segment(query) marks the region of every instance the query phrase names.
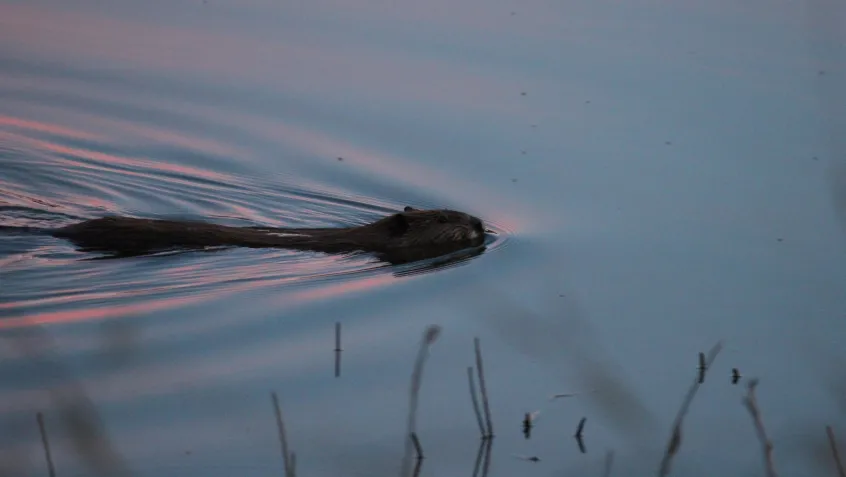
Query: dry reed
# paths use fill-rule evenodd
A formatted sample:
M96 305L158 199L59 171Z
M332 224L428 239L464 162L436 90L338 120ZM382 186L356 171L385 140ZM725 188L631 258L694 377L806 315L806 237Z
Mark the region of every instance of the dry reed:
M481 412L478 400L473 373L473 367L468 367L467 370L468 380L471 398L475 414L479 428L481 437L484 439L487 435L484 424L482 420Z
M704 379L704 370L710 368L722 348L722 341L720 341L711 348L703 367L701 362L695 379L683 401L674 421L667 447L662 459L658 473L659 477L663 477L669 474L673 458L680 448L682 437L682 424L699 387Z
M846 471L844 471L844 467L840 457L834 433L833 429L830 425L826 426L826 430L834 461L836 465L839 477L846 477Z
M773 461L773 445L766 432L756 398L755 393L755 389L758 383L758 379L751 379L747 385L747 396L742 401L752 417L756 430L757 434L762 446L764 455L765 469L768 477L777 477L777 473Z
M49 442L44 422L43 415L40 411L36 415L36 419L38 424L43 446L44 447L45 457L48 467L48 472L50 477L55 477L55 469L53 464Z
M281 445L281 451L285 473L286 477L295 477L296 473L296 467L295 469L296 460L294 455L290 453L283 419L278 399L277 393L275 391L271 393L272 401L274 408L278 432Z
M402 477L408 476L411 470L411 452L414 445L412 434L416 439L416 418L419 399L419 393L422 382L423 371L428 352L430 345L436 341L440 333L441 329L438 325L429 325L425 331L422 338L413 370L409 395L409 408L407 419L406 445L400 475Z
M487 429L487 434L483 437L490 439L494 437L492 422L486 386L480 343L480 340L477 336L474 340L475 354L476 358L477 370L482 397L482 401L485 414Z
M423 459L424 457L423 451L419 439L416 434L415 432L412 432L410 436L411 439L416 451L418 460L419 459Z

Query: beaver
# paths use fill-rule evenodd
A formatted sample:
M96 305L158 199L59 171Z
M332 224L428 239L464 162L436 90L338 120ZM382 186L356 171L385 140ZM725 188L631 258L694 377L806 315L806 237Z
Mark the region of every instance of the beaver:
M483 246L487 231L480 219L465 213L446 209L421 210L408 206L402 211L364 225L338 228L296 228L236 227L196 221L133 218L114 216L93 219L46 231L49 235L69 240L81 251L104 252L113 257L135 256L176 249L202 249L207 247L230 246L257 248L281 248L333 253L369 252L390 263L402 263L436 257L467 248Z

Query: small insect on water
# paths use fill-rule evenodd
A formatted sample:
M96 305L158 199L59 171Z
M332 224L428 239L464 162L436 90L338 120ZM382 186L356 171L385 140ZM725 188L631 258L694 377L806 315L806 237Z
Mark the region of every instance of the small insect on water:
M540 413L540 411L536 411L531 413L525 413L523 421L523 433L525 438L528 439L531 437L531 430L534 424L534 421Z

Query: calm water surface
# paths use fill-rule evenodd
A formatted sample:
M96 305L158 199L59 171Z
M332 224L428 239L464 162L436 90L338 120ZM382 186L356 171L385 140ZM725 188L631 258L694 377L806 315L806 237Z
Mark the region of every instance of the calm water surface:
M118 260L94 260L59 239L3 232L0 241L0 476L48 476L36 413L42 412L58 476L280 476L283 470L270 392L277 391L300 476L398 476L403 456L411 374L423 331L432 323L442 327L423 374L417 430L426 452L420 476L474 475L479 435L467 389L466 368L474 365L473 337L481 338L495 433L486 475L602 475L607 451L614 449L613 475L655 475L676 411L696 374L696 353L725 342L685 421L673 476L764 475L759 441L741 400L746 386L729 382L732 367L760 380L757 396L781 476L835 475L823 428L830 423L846 444L846 324L846 102L846 11L838 2L790 0L672 4L658 1L386 2L215 0L0 2L0 225L54 227L108 214L212 220L223 224L315 227L360 224L408 206L456 208L479 216L498 232L481 255L445 265L431 262L390 267L366 255L335 256L280 250L227 249ZM341 376L335 377L334 323L343 324ZM530 440L520 432L523 414L540 410ZM571 435L581 417L587 417L582 454ZM551 401L548 396L565 391L585 394Z

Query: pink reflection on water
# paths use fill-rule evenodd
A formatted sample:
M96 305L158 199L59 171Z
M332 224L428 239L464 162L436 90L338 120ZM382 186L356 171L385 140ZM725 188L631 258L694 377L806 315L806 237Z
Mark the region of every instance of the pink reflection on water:
M172 183L210 189L215 189L207 185L172 176L166 177L152 175L153 172L167 172L174 173L189 177L198 177L215 182L232 182L232 177L227 175L203 169L165 162L116 156L86 149L68 146L21 135L14 133L4 133L2 135L16 142L24 144L42 151L47 151L71 157L54 157L58 167L64 166L68 169L85 169L100 172L109 172L146 179L165 180ZM133 168L137 170L116 169L108 166L122 166L126 168ZM83 162L73 157L85 158L92 162ZM151 172L140 172L146 170Z
M248 219L254 222L259 223L266 219L265 218L262 213L258 212L250 207L242 206L230 201L225 204L226 208L230 210L232 214L240 218Z
M333 284L298 291L295 298L299 301L312 301L322 299L336 298L343 295L366 290L371 290L386 286L397 279L389 274L381 274L375 276L342 282L337 282ZM284 302L288 302L287 296Z
M200 301L205 297L200 295L153 299L142 303L122 305L117 304L100 306L94 306L77 310L67 310L37 313L26 316L0 319L0 330L51 324L63 324L86 321L109 319L138 314L145 314L186 305Z
M202 169L172 163L122 157L53 143L42 143L42 147L56 153L80 157L100 162L106 165L117 165L137 169L148 169L154 171L175 173L191 177L199 177L211 181L226 181L230 180L229 176ZM82 167L102 171L114 171L113 169L66 159L68 163L78 167ZM148 173L119 169L120 173L138 177L149 178L153 177ZM181 178L168 177L167 180L184 185L201 186L201 184L191 183Z
M91 134L65 128L54 124L46 125L54 134L87 139L97 139L101 141L107 136L115 142L140 143L147 146L152 142L177 148L229 158L246 158L250 153L250 149L227 143L215 138L204 136L193 136L184 132L115 117L106 117L79 111L23 104L19 107L29 110L30 114L53 117L55 122L78 124L84 124L88 130L96 130L103 135L95 137ZM133 105L133 101L115 94L107 94L85 90L85 84L71 90L75 93L105 102L126 103ZM140 106L150 107L149 100L136 102ZM173 101L161 105L163 109L173 108ZM25 122L33 122L9 117L12 121ZM65 83L65 89L59 89L60 94L69 89ZM46 89L39 86L39 90ZM79 134L74 137L73 132ZM72 84L72 80L66 82Z
M208 299L219 300L234 293L290 285L317 279L338 279L334 282L324 282L312 288L299 289L282 294L285 305L336 297L346 294L386 286L396 278L389 274L381 274L373 276L358 276L350 280L343 280L343 276L366 272L369 268L363 267L344 272L325 273L326 269L331 269L336 258L332 257L313 257L307 260L299 260L287 257L280 262L272 262L251 266L232 267L224 274L210 272L197 274L191 277L191 281L177 287L169 286L169 290L176 288L212 287L221 286L204 294ZM166 276L173 275L166 270L162 270ZM276 276L283 269L285 276Z
M9 310L21 308L37 306L54 305L86 301L99 300L114 298L116 292L92 292L88 293L81 289L66 289L62 291L63 296L43 297L27 300L5 303L0 303L0 310Z
M334 277L341 279L343 275L364 272L365 268L320 276L316 270L317 266L311 261L305 261L298 265L289 261L278 266L284 266L286 273L292 273L292 267L297 273L287 276L275 278L264 278L269 274L278 273L278 268L270 265L262 265L254 267L234 267L223 274L192 265L180 267L172 271L165 268L147 282L122 283L121 286L130 287L130 291L112 292L95 292L78 295L4 303L0 309L13 310L39 304L66 304L101 299L113 298L124 299L151 296L141 303L96 305L92 304L80 309L43 312L0 320L0 330L52 324L68 324L78 322L113 319L174 309L208 300L220 300L235 293L287 285L320 278ZM283 294L285 305L328 298L384 286L396 279L390 274L381 274L369 277L358 277L352 280L321 284L314 288L302 289ZM189 295L177 297L153 297L155 293L166 292L173 293L184 289ZM163 276L186 280L182 283L156 286Z
M124 134L142 137L145 144L151 140L159 143L194 151L204 152L234 159L247 157L251 152L246 148L239 148L235 146L212 138L191 136L180 132L141 124L137 122L123 121L109 117L107 121L111 122L113 126L119 127L120 132ZM97 122L105 120L101 118L92 118L92 121ZM208 173L209 171L201 170Z
M55 135L69 137L79 139L94 140L99 138L92 134L78 130L52 124L0 115L0 127L4 127L25 130L44 132Z
M114 210L116 205L112 202L107 200L103 200L93 196L76 194L67 194L66 198L72 201L75 205L79 205L102 210Z
M288 92L322 97L342 91L352 91L372 97L390 97L396 101L446 105L451 108L477 109L511 115L525 113L528 108L515 98L504 100L502 92L511 90L518 77L522 84L533 83L537 80L515 71L502 70L496 75L461 62L449 62L424 56L410 57L407 51L379 50L372 45L357 45L339 38L326 46L294 34L267 29L258 37L251 29L206 31L193 26L175 27L116 18L93 12L83 13L17 5L4 7L4 18L0 18L0 43L12 45L31 54L57 58L80 58L89 61L127 66L146 72L187 73L202 81L229 82L275 86L284 81ZM51 35L36 35L32 32L49 30ZM344 71L343 75L326 74L333 71Z

